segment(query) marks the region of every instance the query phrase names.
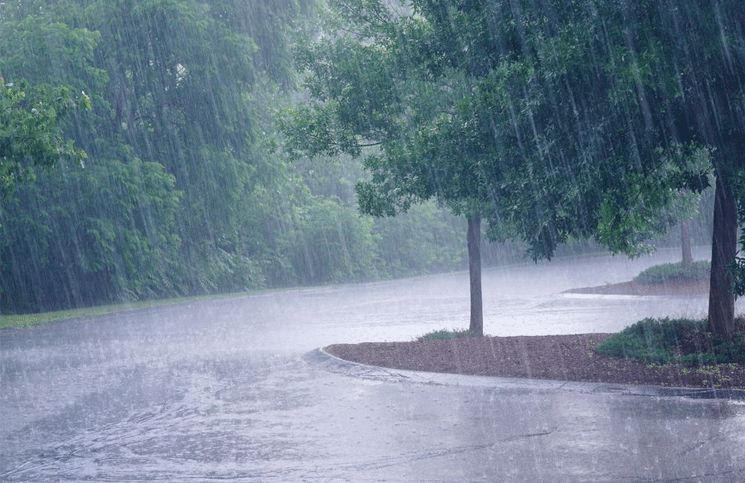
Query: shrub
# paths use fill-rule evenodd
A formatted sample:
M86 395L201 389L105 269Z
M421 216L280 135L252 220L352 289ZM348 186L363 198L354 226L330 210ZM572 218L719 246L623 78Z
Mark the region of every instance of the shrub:
M705 320L674 319L654 319L648 318L634 324L603 341L595 350L599 353L608 356L640 360L646 363L657 363L661 364L676 363L695 366L701 366L716 363L734 363L745 362L745 333L738 335L731 341L717 341L708 330ZM742 328L745 320L738 318L738 328Z
M710 272L710 262L706 261L697 261L690 264L674 263L657 265L649 268L641 272L634 280L639 283L646 284L660 284L673 281L703 281L708 279Z
M425 341L442 340L447 340L459 338L472 336L471 332L467 329L460 330L458 329L446 330L448 329L442 329L427 333L415 339L419 342Z

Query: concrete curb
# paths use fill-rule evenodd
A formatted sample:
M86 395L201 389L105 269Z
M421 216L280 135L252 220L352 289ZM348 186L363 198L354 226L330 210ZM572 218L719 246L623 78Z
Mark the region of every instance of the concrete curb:
M656 386L582 382L486 376L464 375L395 369L369 365L345 360L329 353L323 347L304 354L304 359L329 371L347 376L379 381L449 386L474 387L536 392L559 391L568 391L589 394L611 394L631 396L664 397L681 397L693 399L717 399L745 401L745 390L737 389L706 389Z

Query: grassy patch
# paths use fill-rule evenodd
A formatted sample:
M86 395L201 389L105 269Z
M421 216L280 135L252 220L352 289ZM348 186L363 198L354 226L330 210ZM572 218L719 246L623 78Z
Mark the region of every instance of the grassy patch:
M217 294L155 300L97 306L59 311L25 314L6 314L0 315L0 329L9 328L22 328L57 321L76 318L102 316L132 310L179 304L203 300L225 298L241 295L239 292L230 294Z
M454 329L450 330L442 329L443 330L438 330L427 333L417 338L416 341L420 342L424 341L443 340L447 340L459 338L472 336L471 332L467 329L460 330L458 329Z
M673 263L657 265L649 268L641 272L634 280L636 282L649 285L656 284L663 284L667 282L696 282L708 280L710 272L710 262L706 261L696 261L690 264Z
M745 361L745 320L737 319L740 334L734 340L725 342L719 341L708 331L706 321L683 319L652 319L648 318L634 324L603 341L596 349L598 353L613 357L635 359L650 364L663 364L676 363L693 366L702 366L723 363L741 363Z

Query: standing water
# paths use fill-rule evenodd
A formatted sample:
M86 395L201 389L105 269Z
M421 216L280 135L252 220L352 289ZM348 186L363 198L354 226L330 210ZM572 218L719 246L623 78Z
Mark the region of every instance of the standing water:
M463 288L467 273L456 273L368 284L298 289L149 309L90 319L59 322L28 329L10 329L1 331L1 376L0 479L11 481L66 479L121 480L298 479L446 479L570 479L741 478L736 462L745 456L741 439L745 431L745 407L735 401L633 396L569 391L550 386L490 383L445 385L408 383L395 374L359 378L359 371L331 370L304 354L318 347L337 342L408 340L434 328L461 327L468 319L468 293ZM676 253L664 252L632 261L605 256L564 259L545 265L522 265L486 270L484 283L486 332L493 335L558 334L616 331L644 316L672 314L700 316L706 310L705 298L582 296L560 293L568 288L624 281L649 265L674 259Z

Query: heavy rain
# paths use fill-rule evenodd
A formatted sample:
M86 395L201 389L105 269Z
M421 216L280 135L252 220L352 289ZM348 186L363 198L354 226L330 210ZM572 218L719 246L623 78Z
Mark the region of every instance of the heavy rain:
M250 480L255 481L734 481L745 479L745 304L745 143L745 9L738 0L96 0L0 0L0 481Z

